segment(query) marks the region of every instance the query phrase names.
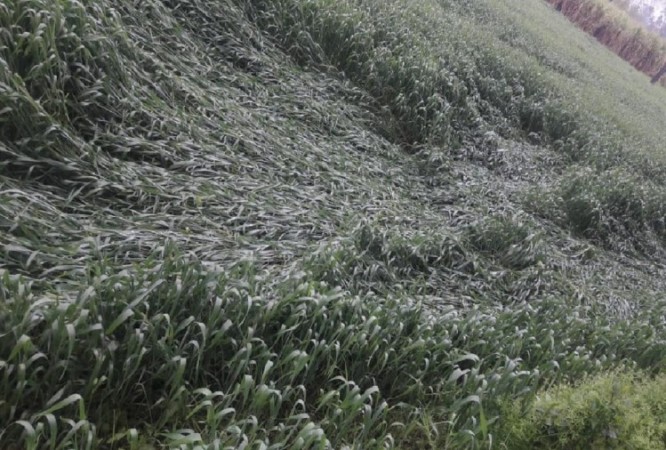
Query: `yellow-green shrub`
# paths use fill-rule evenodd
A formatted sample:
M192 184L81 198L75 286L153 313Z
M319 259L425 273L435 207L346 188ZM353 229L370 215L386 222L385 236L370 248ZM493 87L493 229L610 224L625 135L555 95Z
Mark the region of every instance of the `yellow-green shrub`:
M639 375L624 373L609 373L587 378L575 386L561 385L539 394L526 413L522 412L518 402L505 406L499 438L503 448L515 450L526 449L618 449L653 450L666 448L666 375L651 379Z

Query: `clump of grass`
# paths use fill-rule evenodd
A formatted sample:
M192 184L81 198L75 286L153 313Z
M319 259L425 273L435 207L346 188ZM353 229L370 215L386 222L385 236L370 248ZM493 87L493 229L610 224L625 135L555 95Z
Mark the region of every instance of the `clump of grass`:
M390 293L397 285L410 292L433 292L440 281L443 274L458 272L472 273L475 269L474 256L467 252L456 235L443 227L436 230L406 230L395 227L391 228L380 227L375 223L366 222L354 228L346 239L322 246L307 260L307 265L313 278L358 294L369 292L385 295Z
M571 386L561 385L538 394L535 401L526 414L518 403L507 405L504 414L499 448L524 449L542 448L559 449L594 449L627 448L645 450L663 448L666 443L666 416L665 405L666 380L663 375L653 379L640 374L611 372L606 374L586 378Z
M506 267L519 270L529 267L545 260L542 238L540 234L532 224L523 217L491 216L469 226L465 232L466 238L474 249L483 254L493 258Z
M458 269L465 265L467 258L464 250L453 235L447 234L446 229L428 232L416 230L409 232L389 231L365 224L354 232L354 243L357 250L364 256L372 260L384 262L391 266L413 273L425 273L431 268L451 267Z
M555 218L578 234L599 243L606 245L614 245L628 242L643 251L654 251L666 241L666 230L664 222L666 203L666 194L660 186L645 180L621 168L600 172L587 168L571 170L560 182L558 186L550 195L550 200L541 200L534 198L531 202L532 206L546 215Z

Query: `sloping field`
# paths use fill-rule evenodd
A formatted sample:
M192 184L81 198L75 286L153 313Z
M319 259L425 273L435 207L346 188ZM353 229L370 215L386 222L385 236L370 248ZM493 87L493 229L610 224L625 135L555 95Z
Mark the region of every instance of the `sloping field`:
M666 193L666 93L539 0L270 0L101 0L8 0L0 7L0 448L378 449L383 448L666 448L666 304L665 293Z

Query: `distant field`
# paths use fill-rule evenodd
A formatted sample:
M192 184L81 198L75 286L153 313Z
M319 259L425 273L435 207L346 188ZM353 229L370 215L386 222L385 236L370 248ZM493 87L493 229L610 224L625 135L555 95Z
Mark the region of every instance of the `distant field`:
M666 42L662 36L650 29L647 23L642 23L630 15L626 10L626 6L604 0L548 0L557 10L561 12L579 27L595 38L638 70L643 72L651 78L651 82L656 83L661 80L660 84L666 87L666 80L662 79L666 65Z
M572 29L566 19L558 14L544 14L542 10L549 7L540 5L536 2L526 2L520 9L511 1L501 2L504 15L521 30L520 37L514 40L514 45L522 46L523 50L539 60L544 66L553 70L544 70L544 76L552 78L559 92L566 93L567 99L574 99L573 107L580 111L590 112L609 124L610 128L632 136L635 141L624 144L639 151L649 151L653 157L662 158L665 141L661 123L666 114L663 89L658 86L649 86L649 78L621 60L609 50L605 50L590 36L586 36L584 32Z
M542 0L117 0L85 1L11 0L0 8L0 448L386 449L666 448L666 320L666 184L666 92L578 28Z

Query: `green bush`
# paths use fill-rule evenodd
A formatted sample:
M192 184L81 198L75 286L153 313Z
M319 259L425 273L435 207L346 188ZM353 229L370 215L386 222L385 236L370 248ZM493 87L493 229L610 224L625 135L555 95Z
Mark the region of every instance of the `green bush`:
M504 406L499 433L500 448L515 450L550 449L575 450L601 449L654 450L666 448L666 377L662 375L653 379L640 375L625 373L609 373L583 379L573 386L561 385L539 393L527 411L523 411L522 404L512 403Z

